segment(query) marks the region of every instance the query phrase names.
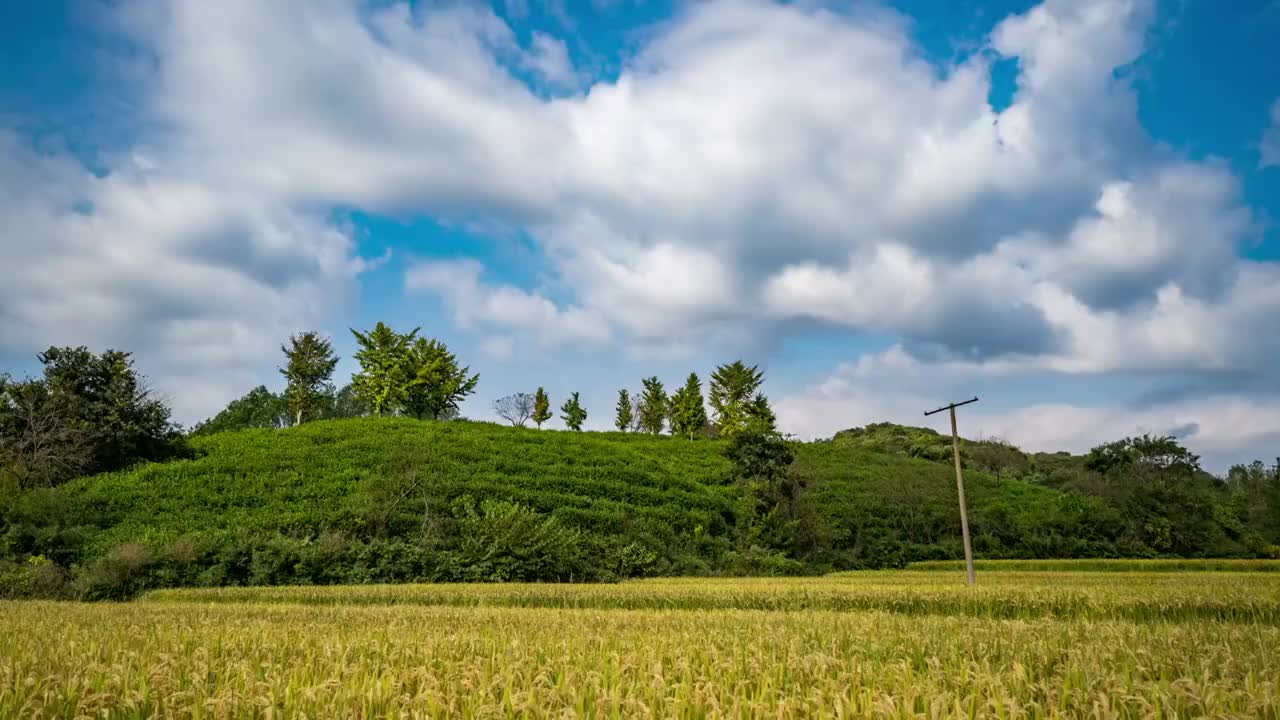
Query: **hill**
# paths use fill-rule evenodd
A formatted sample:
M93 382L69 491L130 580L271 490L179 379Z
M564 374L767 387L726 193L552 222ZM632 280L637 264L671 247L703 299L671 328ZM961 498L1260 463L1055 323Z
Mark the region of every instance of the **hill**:
M65 583L69 572L80 596L119 596L156 586L457 580L603 580L640 575L804 573L870 567L900 567L911 561L953 559L961 555L953 470L934 447L950 440L923 429L883 425L839 433L830 441L792 444L796 459L789 470L799 489L781 541L758 536L741 482L733 482L724 441L615 433L542 431L463 421L436 422L397 418L361 418L315 422L284 430L245 430L192 438L195 457L79 479L55 489L27 492L0 505L1 557L35 558L29 567L0 566L0 587ZM1013 448L965 442L966 477L975 549L980 556L1026 558L1149 556L1156 552L1132 540L1120 510L1107 499L1048 486L1037 475L1037 459ZM1238 544L1205 545L1202 554L1249 554Z

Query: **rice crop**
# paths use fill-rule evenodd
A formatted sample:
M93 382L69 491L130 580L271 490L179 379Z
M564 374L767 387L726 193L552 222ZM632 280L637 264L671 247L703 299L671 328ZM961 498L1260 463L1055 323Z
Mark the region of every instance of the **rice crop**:
M1147 574L985 573L974 588L964 587L958 575L949 579L942 573L878 571L812 578L735 579L659 579L613 584L466 584L200 588L152 591L142 598L144 602L269 603L320 605L402 605L511 607L617 610L881 611L915 615L958 615L999 619L1055 617L1159 622L1213 620L1280 625L1280 576L1204 572L1190 582L1176 575Z
M247 588L159 591L131 603L0 602L0 717L215 718L247 717L620 718L868 717L1119 718L1244 717L1280 718L1280 576L1263 573L1197 573L1191 583L1172 573L986 573L974 589L958 584L958 573L885 571L817 578L656 580L607 585L449 585ZM1051 598L1065 596L1078 604L1055 606ZM1217 614L1186 611L1213 606Z
M1010 559L975 560L975 570L1008 572L1012 571L1035 572L1139 572L1147 573L1164 572L1280 572L1280 559L1176 559L1036 559L1032 560ZM908 569L916 571L963 571L965 567L964 560L948 560L944 561L922 561L910 563Z

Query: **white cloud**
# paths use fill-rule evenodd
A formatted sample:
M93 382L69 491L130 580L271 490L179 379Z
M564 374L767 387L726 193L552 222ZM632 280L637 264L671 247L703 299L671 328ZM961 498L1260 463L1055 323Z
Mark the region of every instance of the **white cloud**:
M523 66L554 88L573 88L577 82L577 75L569 56L568 49L562 40L541 32L533 32L530 47L523 60Z
M483 283L478 263L426 263L410 269L405 287L440 293L460 324L516 341L618 343L646 352L758 340L797 319L897 336L919 357L963 357L989 365L1076 372L1155 368L1273 372L1276 263L1242 262L1235 252L1251 221L1232 176L1218 166L1178 161L1141 133L1132 90L1114 71L1141 56L1154 9L1151 0L1051 0L995 26L985 51L943 68L922 57L900 15L873 7L838 13L806 5L731 2L690 5L654 32L618 76L566 97L542 97L516 78L521 71L569 87L577 78L563 41L538 33L525 48L502 19L479 5L370 7L343 0L124 4L122 21L155 62L141 103L147 163L122 164L98 179L64 156L27 158L14 140L1 147L14 189L0 211L9 227L26 227L39 244L6 240L0 250L14 282L0 292L0 346L28 349L37 325L142 349L165 347L165 370L176 379L199 352L251 374L286 332L324 319L339 288L363 267L346 232L325 220L329 207L421 213L446 221L494 223L527 231L550 264L558 294ZM988 103L992 54L1019 57L1021 72L1012 104L998 113ZM499 355L508 342L485 343Z
M1029 451L1068 451L1082 453L1099 444L1139 433L1175 434L1194 451L1203 455L1206 467L1220 473L1232 463L1270 456L1280 435L1280 413L1268 398L1213 393L1138 405L1040 402L1010 409L991 409L1003 399L990 397L963 410L959 429L965 437L994 437L1009 441ZM836 430L884 421L930 427L949 433L946 416L925 417L922 412L956 399L957 388L972 388L994 380L1012 381L1019 378L1042 378L1045 383L1062 382L1012 365L957 362L924 363L895 346L885 352L863 356L858 362L840 366L833 374L798 392L778 398L775 403L780 425L804 438L830 437Z
M1264 168L1280 166L1280 98L1271 105L1270 112L1270 126L1265 130L1259 147L1260 153L1260 168Z
M595 312L575 307L560 308L541 294L527 292L508 285L485 286L480 279L484 267L473 259L453 261L418 261L406 273L406 288L410 290L431 290L442 296L451 307L456 324L464 328L482 325L523 331L542 348L565 343L604 343L610 339L610 328ZM499 348L491 345L490 350Z

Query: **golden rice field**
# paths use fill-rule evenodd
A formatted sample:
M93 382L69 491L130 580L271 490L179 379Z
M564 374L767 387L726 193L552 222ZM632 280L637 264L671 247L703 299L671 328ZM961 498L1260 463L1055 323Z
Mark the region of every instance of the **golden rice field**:
M864 572L802 579L653 580L612 585L493 585L326 587L163 591L123 604L0 602L0 717L648 717L735 718L843 717L1142 718L1280 717L1280 573L986 572L977 588L965 588L955 572Z

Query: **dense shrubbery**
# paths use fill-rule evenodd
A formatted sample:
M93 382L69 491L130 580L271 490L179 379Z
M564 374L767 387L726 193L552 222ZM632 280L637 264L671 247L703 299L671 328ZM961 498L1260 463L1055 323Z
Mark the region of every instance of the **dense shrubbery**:
M196 437L190 443L197 457L75 480L65 485L0 496L0 587L0 594L121 599L146 588L172 586L512 580L603 581L650 575L795 574L957 558L961 552L950 458L929 459L933 442L926 431L879 425L817 443L789 443L771 435L740 434L730 441L616 433L543 432L484 423L419 421L405 418L362 418L308 423L284 430L258 429ZM1034 455L1002 466L998 475L973 466L975 444L965 443L970 514L976 551L981 557L1074 558L1183 556L1266 557L1279 543L1280 479L1262 465L1234 469L1225 483L1200 472L1193 459L1156 437L1105 446L1088 458Z

